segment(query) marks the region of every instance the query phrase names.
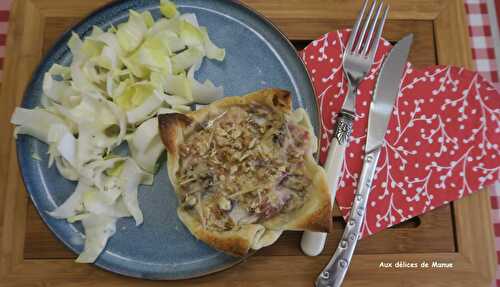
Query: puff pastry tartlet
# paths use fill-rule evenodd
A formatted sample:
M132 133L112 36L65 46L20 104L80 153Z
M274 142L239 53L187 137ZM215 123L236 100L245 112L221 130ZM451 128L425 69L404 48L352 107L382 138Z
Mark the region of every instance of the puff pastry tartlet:
M274 243L284 230L303 230L329 232L331 227L331 197L324 171L316 162L313 155L317 148L317 141L306 112L302 109L292 111L292 98L288 91L277 89L265 89L243 96L226 97L202 109L184 114L165 114L159 116L160 135L168 153L168 173L179 200L178 214L181 220L195 237L217 249L233 255L242 256L248 253L250 249L256 250Z

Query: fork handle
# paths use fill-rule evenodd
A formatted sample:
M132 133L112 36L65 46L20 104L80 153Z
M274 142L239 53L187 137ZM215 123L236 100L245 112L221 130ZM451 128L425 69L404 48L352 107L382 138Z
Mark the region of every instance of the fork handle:
M363 224L368 200L375 171L380 153L380 147L364 155L365 157L363 167L357 189L347 223L339 245L330 261L318 277L315 283L316 287L340 287L345 277L355 249Z
M326 162L324 166L326 172L332 200L332 205L335 198L339 180L342 174L341 171L342 164L344 160L345 152L352 129L353 116L349 113L340 113L340 114L337 118L334 136L330 144ZM316 256L320 254L324 248L327 236L327 233L319 232L305 231L302 236L301 243L301 248L304 253L309 256Z

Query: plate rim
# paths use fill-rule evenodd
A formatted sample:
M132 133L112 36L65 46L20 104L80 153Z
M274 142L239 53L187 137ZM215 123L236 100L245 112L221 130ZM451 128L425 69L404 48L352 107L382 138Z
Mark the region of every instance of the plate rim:
M77 28L86 24L90 19L119 5L127 2L131 3L136 2L133 0L113 0L93 10L63 32L59 35L57 39L46 52L41 57L36 67L31 74L30 79L24 90L20 107L26 107L30 97L30 92L36 90L37 79L37 75L41 74L46 68L47 62L47 58L50 54L56 59L62 54L67 54L58 52L63 47L67 49L67 44L73 32ZM205 272L201 272L190 275L178 277L143 277L124 270L117 270L98 261L91 263L96 266L108 272L128 277L154 281L174 281L198 278L223 271L235 266L243 262L248 258L257 252L253 250L245 256L241 257L236 260ZM313 95L316 95L316 89L313 84L311 76L303 60L290 40L281 29L266 16L252 7L240 0L229 0L228 2L235 4L247 12L252 14L261 20L284 40L290 48L295 51L294 55L308 79L307 83ZM59 241L68 249L76 255L80 253L64 240L60 234L54 230L53 226L47 222L46 218L41 214L44 212L34 198L34 186L26 182L30 181L24 171L24 166L22 160L24 156L20 147L20 141L16 139L16 154L19 172L20 172L23 184L30 199L43 223ZM316 108L317 136L318 145L319 144L322 128L321 114L318 100L316 96L313 98ZM319 151L314 155L317 161L319 157ZM82 32L86 34L89 30ZM224 2L227 0L217 0Z

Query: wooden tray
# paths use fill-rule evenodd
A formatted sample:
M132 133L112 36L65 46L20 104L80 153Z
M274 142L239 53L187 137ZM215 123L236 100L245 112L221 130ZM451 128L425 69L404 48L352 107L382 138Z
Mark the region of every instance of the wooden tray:
M14 107L20 103L26 84L42 56L62 32L90 12L107 2L100 0L67 0L61 1L39 0L18 0L13 3L7 44L6 67L1 93L0 116L0 209L1 252L0 257L0 286L132 286L141 285L178 286L311 286L318 273L330 258L343 229L343 222L338 212L334 218L335 229L323 254L315 258L303 256L299 249L300 233L288 232L274 246L264 249L245 262L229 270L198 279L175 282L154 282L127 278L104 271L91 265L73 263L74 255L58 242L42 222L26 195L19 173L10 119ZM360 241L345 286L490 286L495 270L495 264L488 192L481 192ZM418 68L432 64L454 64L472 68L463 2L456 0L390 0L391 14L383 35L390 40L398 39L410 31L416 35L410 59ZM331 0L245 0L248 5L255 8L277 24L299 49L324 33L343 27L351 26L361 4L361 0L353 1ZM411 269L379 268L380 262L434 262L453 263L454 267L447 269Z

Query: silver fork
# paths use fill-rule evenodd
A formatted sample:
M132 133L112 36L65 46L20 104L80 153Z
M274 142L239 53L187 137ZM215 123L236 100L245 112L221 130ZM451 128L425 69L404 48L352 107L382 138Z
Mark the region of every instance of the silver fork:
M367 10L369 0L365 0L363 7L357 18L343 55L343 69L349 83L349 87L348 94L344 101L342 108L336 119L334 137L330 145L327 160L324 166L326 172L328 176L328 183L332 197L332 203L335 198L337 187L341 173L341 167L344 160L345 150L348 145L350 136L352 131L352 125L355 118L355 100L359 84L369 71L373 63L389 8L387 6L382 17L381 14L384 4L383 0L377 5L378 0L374 0L369 10ZM304 232L301 242L301 247L305 254L312 256L318 255L322 252L326 239L326 233L316 232Z
M343 160L343 155L352 130L352 122L355 117L355 100L359 84L369 71L373 63L375 55L389 9L388 5L382 15L381 14L384 4L383 0L377 5L378 0L374 0L366 16L365 14L368 4L368 0L365 0L362 10L359 15L352 31L345 50L343 58L343 68L349 83L349 92L341 111L337 119L337 123L335 135L337 142L335 143L334 150L341 146L342 162L338 163L338 170L335 174L337 182L340 175L340 167ZM340 287L344 279L354 252L355 244L346 245L345 241L341 241L340 244L332 258L314 284L318 287ZM330 150L328 157L331 157Z
M377 49L379 40L381 36L387 15L389 10L389 6L387 6L381 18L380 15L384 4L383 0L377 5L378 0L373 2L367 16L365 16L368 0L365 0L361 11L357 19L344 52L343 61L343 69L349 83L349 92L340 115L341 116L345 113L349 113L352 119L355 115L354 112L355 98L360 83L367 74L372 66ZM362 21L363 23L362 32L358 34ZM372 17L375 10L376 7L376 15Z

